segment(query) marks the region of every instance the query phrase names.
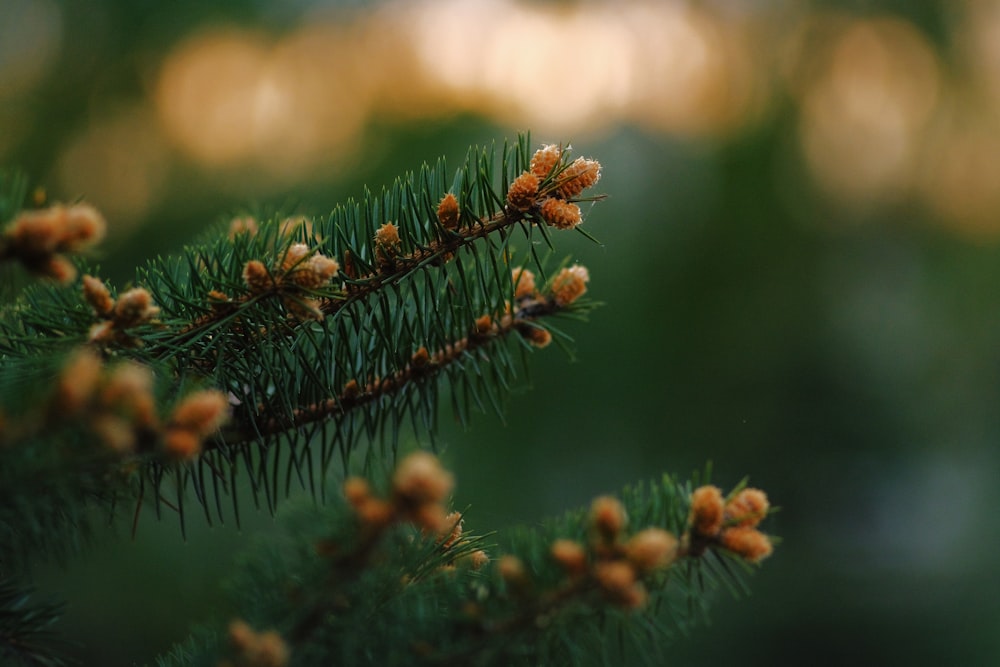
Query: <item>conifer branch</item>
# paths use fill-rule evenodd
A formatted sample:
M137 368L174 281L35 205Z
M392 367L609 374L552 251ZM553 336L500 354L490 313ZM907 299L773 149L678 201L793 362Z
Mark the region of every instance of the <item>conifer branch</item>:
M296 408L288 421L272 418L249 427L225 429L219 439L230 446L304 426L311 423L344 415L349 411L362 408L405 389L415 381L432 379L467 355L501 342L512 333L516 333L536 347L544 347L551 341L551 334L537 323L541 319L565 313L584 290L583 285L589 277L581 267L563 271L553 285L556 291L546 297L527 290L528 279L518 288L522 296L519 300L517 311L504 313L496 317L486 314L476 320L476 325L469 335L448 343L432 353L422 346L414 353L409 364L387 377L375 377L361 385L354 378L348 381L339 395ZM515 280L531 273L521 268L515 270ZM258 412L266 412L265 406L258 406Z
M31 599L35 593L30 589L19 585L5 577L0 577L0 660L5 664L45 667L67 667L70 663L59 649L60 641L51 626L62 616L63 605L49 602L36 602Z
M390 189L336 209L327 220L298 220L260 224L247 218L234 221L229 236L185 251L179 258L155 261L139 272L136 286L118 292L93 275L85 275L74 302L73 291L42 286L27 291L16 312L0 318L0 354L28 364L42 352L67 361L55 373L72 393L34 400L34 406L15 410L12 439L50 440L72 431L81 457L93 443L121 457L110 466L137 465L141 485L150 484L158 510L162 503L159 488L173 462L194 462L192 469L175 473L180 489L193 487L207 514L210 496L235 492L233 475L242 458L251 472L254 494L263 491L272 510L278 493L279 441L289 453L285 488L294 476L314 489L308 443L331 422L335 439L323 438L320 471L328 470L333 446L346 457L363 432L394 449L402 421L409 415L417 431L433 435L441 376L449 379L456 411L464 422L470 400L501 410L499 396L514 375L513 362L502 343L515 331L529 346L544 347L553 337L541 320L554 315L585 313L587 304L570 304L583 292L588 273L580 266L547 287L546 295L526 289L531 271L523 270L523 285L510 280L511 230L521 228L530 242L535 229L570 229L582 222L573 199L598 180L600 166L593 160L569 161L562 147L548 146L530 155L526 137L501 153L501 189L494 183L495 153L474 150L449 185L443 161L396 182ZM572 274L577 292L567 295L564 277ZM97 354L66 353L85 343ZM255 460L245 451L247 443L257 447ZM120 358L135 362L113 371Z
M581 265L563 267L547 278L535 241L551 245L550 230L578 229L584 193L600 179L600 164L554 144L531 152L526 136L501 151L475 149L452 178L441 161L334 210L327 219L234 220L222 235L139 269L134 284L118 291L90 272L74 287L32 284L0 316L0 565L17 573L37 555L71 553L91 507L134 507L134 523L145 505L177 512L183 529L191 490L207 521L222 520L226 495L239 522L238 474L246 474L255 503L274 511L278 498L296 482L325 500L325 480L338 451L346 475L355 443L368 436L365 469L379 455L391 463L402 428L434 438L441 392L449 391L456 416L464 423L471 407L498 410L518 370L510 348L543 348L562 335L551 323L554 317L586 315L589 271ZM314 515L246 574L245 614L229 623L227 650L210 633L179 647L158 664L199 661L246 667L283 667L290 664L574 663L611 632L659 651L671 629L691 623L714 585L743 586L736 566L755 565L772 553L772 539L757 527L770 511L764 492L739 487L725 497L717 487L663 481L598 498L589 510L507 539L506 555L490 559L487 538L464 530L464 514L448 511L453 479L430 453L418 452L400 460L385 492L366 478L349 478L321 522ZM72 283L77 268L65 259L101 236L104 220L87 204L22 210L27 186L0 178L0 261L16 260L35 273ZM58 608L24 605L25 593L0 578L0 652L59 666L59 658L35 649ZM532 266L516 266L518 229Z
M272 664L466 665L471 664L593 664L597 654L587 653L587 642L600 642L609 664L623 664L625 658L605 649L611 632L621 632L619 639L642 643L656 635L645 664L660 664L672 631L699 621L707 592L740 575L729 565L750 566L770 554L771 539L757 528L770 511L766 496L759 490L739 487L724 498L717 487L682 485L666 477L660 483L627 488L620 497L601 496L586 511L573 513L541 530L522 531L508 541L508 555L490 558L491 546L462 528L465 516L447 512L446 505L454 480L429 453L419 452L401 460L387 492L380 494L363 478L350 478L343 483L345 503L323 519L304 514L293 530L314 543L308 553L279 550L252 567L241 580L247 621L235 620L229 626L229 646L205 646L206 656L228 654L245 660L251 648L265 645L283 659ZM726 534L755 534L756 552L739 547L747 540L730 540ZM281 559L283 569L270 570L270 557Z

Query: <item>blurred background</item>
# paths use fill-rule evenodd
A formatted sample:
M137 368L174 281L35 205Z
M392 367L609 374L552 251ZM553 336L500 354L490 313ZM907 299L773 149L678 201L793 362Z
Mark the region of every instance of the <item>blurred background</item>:
M1000 664L1000 581L993 564L1000 545L1000 161L1000 2L988 0L738 0L605 2L248 0L0 0L0 163L22 167L57 200L88 199L105 212L113 229L99 259L104 276L121 285L148 256L175 251L210 224L259 204L315 215L442 154L457 168L468 147L530 130L536 144L566 142L605 165L599 189L611 197L589 212L585 228L603 243L560 234L558 250L591 267L591 295L606 303L587 325L567 325L578 345L575 361L551 349L534 357L529 382L511 399L507 424L485 415L468 432L448 427L441 440L459 481L455 504L471 506L466 527L483 530L538 521L637 480L691 472L713 461L716 481L727 489L746 475L782 508L768 527L785 541L752 582L753 595L736 603L720 595L711 624L676 645L677 665ZM65 628L86 664L143 664L219 604L220 581L237 551L272 520L261 514L242 529L203 526L195 516L184 544L173 521L144 520L134 541L123 528L68 568L41 567L38 582L71 601Z

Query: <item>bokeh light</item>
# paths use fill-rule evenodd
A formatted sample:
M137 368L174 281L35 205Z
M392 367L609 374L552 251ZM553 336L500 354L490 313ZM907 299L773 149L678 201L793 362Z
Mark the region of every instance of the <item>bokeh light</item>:
M316 14L285 35L269 37L257 32L219 29L200 34L176 46L165 58L157 84L156 102L166 131L188 157L214 168L250 162L302 176L318 161L334 160L351 152L369 117L414 119L474 112L500 123L529 126L544 135L561 136L597 131L628 119L658 131L710 135L726 132L754 117L752 106L762 98L745 27L706 12L669 3L567 5L532 5L506 0L470 1L392 3L348 21ZM468 29L489 24L490 30Z
M112 107L97 118L72 140L61 155L57 168L57 183L61 191L87 193L88 200L100 208L113 224L110 234L119 236L138 225L165 194L169 171L168 147L160 133L154 114L146 105L123 103Z
M820 16L806 22L800 29L804 32L799 38L800 52L793 54L809 77L797 86L801 109L800 138L807 163L821 186L835 195L856 200L901 197L907 195L920 147L920 137L935 109L941 84L940 65L931 44L910 24L897 18L847 20ZM817 48L812 44L815 31L825 32L822 46Z
M534 142L570 142L605 165L600 187L609 197L593 207L586 225L605 245L558 238L556 253L591 265L594 298L605 303L586 326L567 323L582 363L543 353L531 359L532 392L512 396L508 427L473 418L473 435L450 429L445 411L440 445L453 462L477 528L538 519L650 474L690 472L713 460L720 478L773 488L782 507L773 529L787 539L753 583L754 597L712 612L727 637L699 636L678 645L678 664L720 664L738 652L746 664L854 663L995 664L1000 605L988 567L1000 536L991 526L997 469L1000 313L995 302L1000 220L1000 3L995 0L870 1L688 0L296 0L138 4L124 0L0 0L0 159L26 168L54 199L90 199L108 215L112 234L144 229L99 258L113 284L128 284L138 259L174 251L219 217L316 214L442 154L454 169L469 147L531 130ZM189 617L175 613L175 626L131 628L136 646L154 629L170 640L186 632ZM221 557L199 557L192 539L190 558L178 570L227 566ZM81 595L96 607L107 606L97 586ZM120 620L99 621L114 630L82 631L115 639ZM166 522L163 543L175 544L174 525ZM148 605L137 583L135 605Z

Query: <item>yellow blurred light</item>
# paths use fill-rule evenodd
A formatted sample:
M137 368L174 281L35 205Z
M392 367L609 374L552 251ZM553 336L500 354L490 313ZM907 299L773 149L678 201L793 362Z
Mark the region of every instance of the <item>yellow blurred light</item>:
M531 5L510 0L394 2L354 16L348 24L314 15L285 37L270 39L256 32L218 29L188 39L165 58L156 87L156 105L166 133L189 157L209 167L256 166L272 176L309 174L313 165L334 163L354 149L367 121L372 116L415 119L472 111L501 122L558 138L628 120L663 131L700 134L724 132L746 121L760 95L754 56L742 26L724 22L716 15L670 3L645 2Z
M727 31L712 14L666 2L598 3L565 6L533 5L505 0L473 2L450 0L406 5L401 20L413 25L410 35L428 77L451 90L460 104L502 121L528 125L550 135L597 128L629 117L659 129L680 132L718 131L746 112L747 88L740 76L750 71L739 64L752 62L749 51L741 49L737 31ZM489 26L489 30L470 30L475 25Z
M72 141L58 161L57 170L58 188L66 199L82 197L97 206L108 218L112 225L111 232L115 233L136 222L161 198L168 175L169 155L157 128L156 119L151 109L134 106L115 110L103 116Z
M181 149L196 159L210 165L221 165L242 160L252 156L257 145L267 133L276 116L280 117L285 107L280 89L276 89L261 77L267 61L269 46L262 36L251 32L221 31L197 35L181 45L168 58L162 69L156 90L157 109L167 133Z
M925 200L946 224L961 232L976 237L996 237L1000 232L1000 179L996 178L1000 170L1000 124L991 113L971 113L967 110L952 109L950 114L938 125L929 142L922 183Z
M755 119L762 102L760 69L767 50L758 46L751 50L746 26L726 21L706 11L671 3L631 5L618 14L627 26L634 55L631 69L632 83L628 106L631 116L653 129L681 135L708 135L728 132Z
M278 43L269 57L266 69L266 78L279 93L274 94L274 112L270 119L268 137L257 147L259 157L265 164L276 160L290 170L302 170L318 162L331 161L334 156L353 150L364 124L369 102L369 86L358 61L359 54L355 37L345 28L333 23L308 24Z
M994 98L994 103L1000 103L1000 4L993 0L966 0L962 3L964 11L964 16L957 29L954 41L958 46L977 85Z
M821 60L803 65L815 76L802 85L800 137L806 159L819 183L831 193L855 200L890 198L904 194L911 185L922 132L937 106L941 81L940 65L931 44L909 23L897 18L886 17L853 21L840 30L828 48L815 55Z
M995 239L1000 232L1000 181L996 176L1000 171L1000 38L1000 4L992 0L963 0L956 12L960 17L951 40L956 46L957 56L955 70L961 72L961 77L952 82L945 108L927 135L920 186L925 200L943 223L964 234Z
M251 164L262 168L271 176L297 177L318 163L335 162L337 157L353 147L365 119L367 105L366 84L360 77L354 41L346 31L334 24L322 23L305 27L274 43L259 33L227 30L203 33L180 45L167 59L162 68L156 88L156 103L164 130L185 154L210 167L231 167Z

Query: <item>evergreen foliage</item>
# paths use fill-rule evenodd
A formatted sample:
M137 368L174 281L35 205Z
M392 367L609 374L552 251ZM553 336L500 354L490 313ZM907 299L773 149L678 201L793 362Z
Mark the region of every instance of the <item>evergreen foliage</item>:
M583 192L598 181L601 165L553 145L533 152L527 136L501 148L474 149L453 176L441 160L319 218L233 219L175 257L152 259L138 269L132 287L109 287L77 254L103 233L103 218L87 205L28 206L25 178L0 178L0 259L43 277L5 304L0 315L0 586L0 648L30 664L61 665L39 642L58 608L26 605L14 582L40 557L68 558L79 548L95 515L176 513L182 530L192 511L210 523L240 519L239 479L248 479L252 503L276 513L280 499L304 486L323 507L282 512L288 531L245 562L233 583L239 619L196 634L157 661L161 665L408 664L660 664L668 639L702 616L707 591L723 584L740 591L742 569L770 553L770 541L755 528L768 511L763 494L740 489L724 499L716 488L664 479L623 493L536 530L505 536L464 532L463 517L447 508L452 479L429 453L395 456L403 435L432 446L442 402L465 424L475 411L502 411L505 393L516 382L533 349L572 341L554 324L560 318L584 319L595 304L586 297L587 269L553 262L553 236L581 225ZM364 472L335 493L330 482L360 468Z

